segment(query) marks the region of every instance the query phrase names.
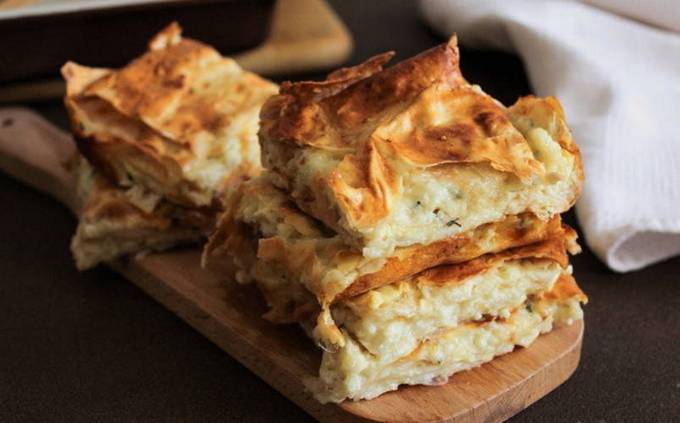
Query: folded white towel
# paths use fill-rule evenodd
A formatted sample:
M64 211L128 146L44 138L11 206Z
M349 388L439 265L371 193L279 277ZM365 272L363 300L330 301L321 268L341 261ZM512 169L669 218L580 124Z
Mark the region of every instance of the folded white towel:
M421 0L422 13L434 28L446 36L456 31L463 45L492 47L515 52L524 60L533 88L539 96L554 95L562 102L573 134L582 151L586 173L586 181L582 198L577 205L577 214L588 244L596 254L614 270L623 272L637 269L680 253L680 33L680 9L676 1L590 0L585 3L565 1L496 0Z

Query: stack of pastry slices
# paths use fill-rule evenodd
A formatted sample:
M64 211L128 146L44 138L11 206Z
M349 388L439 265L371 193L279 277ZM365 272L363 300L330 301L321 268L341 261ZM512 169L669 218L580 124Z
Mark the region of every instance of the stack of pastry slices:
M200 242L210 233L221 207L219 201L222 190L260 173L260 152L257 137L259 110L265 100L277 91L276 85L240 68L233 60L222 56L214 49L199 42L181 37L181 28L174 22L152 39L147 52L121 69L94 68L68 63L61 69L67 83L66 104L80 155L77 159L79 197L82 204L79 226L72 242L72 249L78 268L83 269L130 254L162 250L180 244Z
M264 317L275 323L300 323L324 354L318 377L307 382L310 390L322 402L369 399L405 384L441 384L455 372L476 367L519 346L529 346L540 334L583 317L580 304L587 300L572 278L568 254L579 252L575 232L560 221L560 214L571 207L579 195L583 181L582 164L558 101L552 98L524 97L507 108L461 76L456 39L390 67L382 68L393 54L379 55L358 66L335 71L323 82L286 83L262 106L259 138L265 172L229 193L226 208L204 252L204 265L232 276L242 283L255 282L270 308Z

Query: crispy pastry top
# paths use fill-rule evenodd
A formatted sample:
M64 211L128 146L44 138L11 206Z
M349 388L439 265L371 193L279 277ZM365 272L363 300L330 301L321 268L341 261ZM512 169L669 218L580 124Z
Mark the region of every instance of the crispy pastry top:
M260 135L264 155L268 154L266 144L285 144L290 148L317 149L341 157L341 163L332 169L325 182L331 198L350 222L367 228L390 213L390 203L399 192L396 175L409 170L423 170L436 166L465 163L486 164L498 171L511 173L527 183L545 174L545 168L535 158L529 143L513 121L532 114L548 120L562 148L578 156L578 151L564 122L564 115L556 99L527 97L508 109L475 86L468 84L460 73L457 41L454 35L450 41L386 69L382 67L392 56L392 52L379 55L356 67L340 69L321 82L283 83L279 95L270 98L262 108ZM335 216L329 214L328 218L317 216L331 226ZM273 149L275 155L282 151Z
M197 41L181 38L181 28L174 22L152 39L147 52L121 69L115 70L86 67L70 62L63 67L62 73L67 83L66 104L71 116L73 130L81 153L102 173L120 185L128 175L129 168L144 175L149 188L161 191L173 201L189 205L206 205L212 200L213 190L230 178L257 173L259 168L259 150L256 139L258 110L268 96L276 92L276 85L252 73L242 70L232 59L221 56L216 50ZM216 176L195 177L210 166L215 167ZM224 162L219 170L214 163Z

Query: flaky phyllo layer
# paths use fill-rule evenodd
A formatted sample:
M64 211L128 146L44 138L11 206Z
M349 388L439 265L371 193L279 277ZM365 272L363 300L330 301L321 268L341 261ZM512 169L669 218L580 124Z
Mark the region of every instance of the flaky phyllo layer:
M504 262L490 268L486 271L463 280L449 279L452 269L433 269L417 277L379 288L334 306L332 312L336 324L345 331L369 353L390 361L402 356L413 350L419 341L435 334L443 328L453 327L465 322L509 317L510 313L529 298L551 290L564 270L558 262L544 259L521 259Z
M79 150L101 173L121 187L139 186L175 203L186 206L209 206L223 187L260 173L260 150L257 138L260 108L266 99L276 92L276 85L240 68L232 59L224 57L211 47L190 39L183 39L178 25L174 23L157 35L149 44L149 51L122 68L116 70L86 67L69 62L61 69L67 83L66 104Z
M443 327L425 336L416 335L400 324L372 326L367 322L361 330L348 327L342 329L347 341L345 346L335 351L324 351L319 377L307 381L308 387L320 402L338 402L348 399L356 400L372 398L406 384L418 384L433 385L445 383L453 373L476 367L512 350L517 346L527 347L542 333L549 332L555 323L568 324L583 317L579 303L587 300L570 276L564 273L555 281L546 284L552 288L528 296L520 295L525 287L507 287L497 300L489 302L487 306L492 312L463 321L456 325ZM406 347L391 341L379 354L371 350L372 339L386 339L396 337L407 343ZM542 278L536 273L530 272L529 278ZM449 309L457 302L451 299L447 305ZM518 295L514 300L507 301L511 295ZM417 320L410 325L418 328ZM372 319L369 314L365 318Z
M566 242L573 253L578 251L573 230L562 225L558 216L546 222L531 214L507 217L501 221L483 225L473 230L427 245L416 245L396 249L392 255L384 258L368 258L345 243L343 238L303 212L266 178L262 177L244 183L228 197L226 209L204 251L204 261L209 267L218 268L225 274L242 282L257 281L272 308L266 317L275 322L298 321L309 313L339 300L354 297L375 288L397 282L433 267L472 260L480 256L551 239L557 240L560 260L566 264L562 243Z
M71 249L78 269L83 270L93 267L100 263L110 262L124 255L164 250L178 245L193 244L205 239L214 226L214 222L217 211L206 208L186 208L158 199L156 195L138 188L120 189L99 174L82 159L78 165L78 191L81 207L79 223L71 244Z
M458 241L448 240L446 248L430 250L431 245L396 249L394 256L378 259L363 257L321 223L303 213L265 178L258 178L243 185L229 197L226 210L204 252L205 262L242 282L255 281L272 309L264 316L277 323L300 322L324 352L319 378L308 381L309 388L321 402L371 398L404 384L441 383L455 372L477 366L513 349L515 345L528 346L539 334L550 330L554 321L569 323L582 317L579 303L587 300L571 277L567 252L578 252L574 231L555 220L547 223L534 216L513 217L455 237Z
M276 323L309 321L310 316L317 316L313 331L316 340L326 348L334 348L345 343L335 322L338 317L335 304L348 304L360 296L374 298L381 289L389 290L444 280L449 284L480 274L484 274L507 262L522 260L544 260L555 276L568 265L567 251L577 254L576 233L557 219L547 223L533 216L513 217L446 240L443 246L415 246L396 250L395 255L384 259L367 259L343 243L342 239L302 212L264 178L258 178L242 185L240 190L231 194L224 213L204 251L204 261L209 267L218 268L240 282L256 282L271 308L265 317ZM494 280L499 281L509 274L503 269ZM446 292L434 290L439 295Z
M530 297L551 289L559 276L568 270L567 245L575 243L562 234L553 238L527 245L484 255L461 263L433 267L389 285L374 289L358 296L338 301L328 306L322 306L318 315L312 317L309 324L310 333L318 344L326 350L332 351L346 347L348 340L347 329L355 330L353 337L363 341L362 345L371 353L382 356L390 354L385 351L399 351L403 348L409 350L409 340L387 332L374 337L376 331L390 330L393 323L395 330L402 328L416 342L419 335L426 336L442 328L454 326L460 322L505 312L517 306Z
M464 80L459 69L456 39L392 67L383 69L391 54L379 55L357 67L337 70L322 82L283 83L279 94L270 98L262 108L259 136L265 173L228 193L225 210L203 254L204 264L242 283L255 282L271 308L264 317L275 323L300 323L324 353L319 375L307 385L321 403L372 398L404 384L443 384L452 373L480 365L519 346L526 346L557 322L568 324L582 317L580 303L587 300L571 276L567 252L577 253L576 233L560 221L559 214L572 206L580 191L583 178L580 154L570 135L558 100L527 97L507 108Z
M583 176L579 152L564 121L564 114L556 99L524 97L508 109L463 79L458 68L458 53L455 37L450 42L387 69L381 68L391 55L378 56L359 66L334 72L325 82L304 82L282 85L279 95L269 99L262 109L260 136L264 166L270 170L273 182L288 193L300 208L340 234L344 242L370 258L388 257L399 247L432 243L515 214L531 213L544 220L569 209L580 192Z
M79 151L92 167L81 174L81 195L84 206L72 247L77 266L83 269L129 254L167 249L175 245L203 241L213 226L220 206L219 197L223 189L260 173L260 151L257 135L260 109L266 98L276 91L276 85L242 69L231 59L222 56L214 49L197 41L182 38L179 26L175 22L151 39L148 51L121 69L90 68L68 62L62 69L67 85L66 104Z

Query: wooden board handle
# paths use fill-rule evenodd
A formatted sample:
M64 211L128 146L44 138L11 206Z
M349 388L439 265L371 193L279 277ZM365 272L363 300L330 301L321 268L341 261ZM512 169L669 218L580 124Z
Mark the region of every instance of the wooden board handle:
M29 185L54 197L76 213L78 208L76 181L73 158L76 151L75 143L69 135L56 127L37 114L29 110L20 108L5 108L0 110L0 170Z

